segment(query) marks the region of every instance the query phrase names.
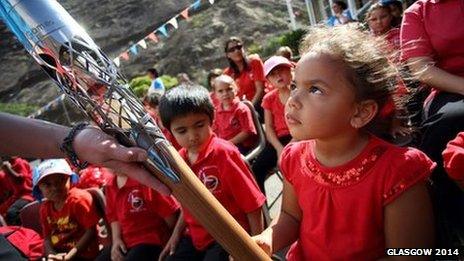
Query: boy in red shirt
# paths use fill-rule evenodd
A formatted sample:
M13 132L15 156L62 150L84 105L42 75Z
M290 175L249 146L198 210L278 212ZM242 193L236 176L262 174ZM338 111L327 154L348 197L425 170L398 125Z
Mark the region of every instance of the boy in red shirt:
M442 152L444 162L444 166L448 176L458 184L463 191L464 189L464 132L460 132L455 139L451 140L447 145L446 149Z
M10 225L20 225L21 223L19 216L19 212L24 206L33 201L32 192L32 177L30 165L27 161L18 157L7 158L5 156L2 160L2 169L5 175L3 181L5 187L8 187L12 194L8 199L0 205L0 214L5 215L5 221Z
M98 253L98 244L96 234L96 225L99 219L91 195L87 191L76 188L70 188L72 183L77 183L77 175L72 172L70 167L64 159L54 159L44 161L35 169L33 177L33 194L40 200L43 196L47 199L40 207L40 219L43 231L45 250L45 254L49 260L69 260L73 259L84 260L94 260Z
M217 107L213 129L218 136L218 137L229 141L236 145L242 154L246 154L253 146L256 142L257 134L250 109L236 97L237 91L237 87L233 79L227 75L221 75L215 79L215 90L216 96L220 101L220 105Z
M171 196L164 196L153 190L115 171L116 176L112 178L105 189L106 199L106 210L108 221L111 225L112 237L112 246L102 251L97 260L132 260L136 261L145 260L157 260L165 244L169 238L170 233L176 222L179 205Z
M208 189L241 225L251 234L259 233L263 228L263 224L261 207L265 200L264 195L259 190L251 174L236 147L228 142L216 137L213 133L211 127L214 114L214 108L209 97L207 90L201 87L184 87L180 86L170 90L160 99L160 115L164 125L169 129L182 147L179 153ZM228 260L228 254L194 218L187 209L182 208L183 215L179 218L173 233L160 258L169 255L167 260Z

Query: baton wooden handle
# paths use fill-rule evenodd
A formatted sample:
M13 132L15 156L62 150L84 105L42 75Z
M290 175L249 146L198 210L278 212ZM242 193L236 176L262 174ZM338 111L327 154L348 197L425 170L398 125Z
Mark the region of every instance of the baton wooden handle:
M175 148L169 145L167 149L169 152L168 158L172 161L172 167L179 176L180 182L174 183L168 178L151 167L147 166L158 178L171 189L174 196L183 206L188 208L189 212L194 216L231 256L236 260L244 261L253 260L272 260L266 254L251 238L248 234L241 226L208 190L179 155Z

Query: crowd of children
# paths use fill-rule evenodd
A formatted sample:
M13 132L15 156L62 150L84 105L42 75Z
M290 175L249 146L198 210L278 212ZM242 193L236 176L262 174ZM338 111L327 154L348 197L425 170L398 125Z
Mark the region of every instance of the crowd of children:
M462 111L464 79L464 27L447 33L446 41L460 45L451 47L435 35L440 29L420 16L451 26L445 16L464 22L464 9L459 9L459 0L419 0L404 13L409 23L400 27L402 14L396 1L374 3L367 12L365 20L368 30L344 20L342 2L337 2L339 16L332 18L334 27L318 26L310 28L301 43L299 61L293 60L291 48L282 47L263 63L257 55L246 55L241 39L233 37L226 41L224 51L230 65L225 70L215 69L207 77L208 90L189 81L164 92L156 84L143 100L145 108L199 179L269 256L288 247L287 260L373 260L385 257L385 248L420 247L458 247L464 243L464 129L461 125L464 119L457 116ZM53 260L229 260L229 255L188 211L171 196L163 195L120 173L95 166L73 171L65 159L44 160L32 171L26 159L3 157L0 175L0 213L10 225L21 225L20 210L35 198L40 201L40 219L44 241L43 257ZM264 224L262 208L266 200L265 182L268 175L279 170L284 175L281 212L270 224ZM425 123L420 130L411 128L411 98L420 91L432 94L419 106L424 112ZM266 143L256 158L248 163L243 157L257 146L259 129L264 128ZM99 249L97 224L103 220L108 226L110 242ZM97 198L89 192L88 187L103 188L106 201L104 213L99 213ZM397 136L410 136L413 132L416 138L398 142ZM154 80L159 79L157 70L148 70ZM257 126L253 115L260 115L262 126ZM433 135L440 135L438 144L433 144ZM241 100L248 100L254 105L249 107ZM454 126L442 127L441 120ZM415 81L422 84L408 85Z

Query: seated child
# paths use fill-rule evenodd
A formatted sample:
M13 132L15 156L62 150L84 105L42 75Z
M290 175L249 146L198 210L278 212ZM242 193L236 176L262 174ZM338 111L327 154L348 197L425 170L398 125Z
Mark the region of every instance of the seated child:
M251 173L248 169L237 148L228 142L216 137L213 133L211 127L214 115L214 109L206 89L196 86L179 86L167 92L160 100L160 115L164 125L169 129L182 147L179 153L198 177L210 191L238 222L252 235L259 233L263 228L263 224L261 207L265 200L264 195L259 191ZM228 260L228 254L195 219L186 208L182 207L182 215L179 219L172 235L161 256L169 255L168 260Z
M158 104L159 106L159 100L162 95L158 93L153 93L151 94L146 96L144 99L143 103L146 110L152 118L157 124L166 138L173 146L177 151L181 148L180 146L169 131L163 125L159 117Z
M42 203L40 207L40 219L43 231L45 250L45 254L49 260L94 260L98 253L98 244L96 234L96 225L99 219L92 197L89 192L76 188L71 188L71 183L77 183L77 175L72 172L70 167L65 159L52 159L44 161L34 170L33 177L33 193L36 198L41 200L44 196L47 200Z
M255 175L258 184L262 192L265 192L264 183L269 173L277 164L277 160L281 153L284 146L290 142L292 138L284 118L284 106L290 95L290 87L292 83L292 63L287 59L281 56L273 56L264 63L265 76L269 83L273 85L274 89L265 95L261 105L264 110L264 119L267 142L266 146L253 163L252 170Z
M215 68L208 73L207 79L207 83L208 89L210 92L210 97L214 106L215 109L217 109L220 104L220 102L216 95L215 90L215 79L221 75L222 75L223 71L222 69L216 68Z
M290 143L282 152L280 166L284 177L282 209L277 219L260 235L255 237L255 241L270 254L291 245L286 260L377 260L386 258L386 248L428 248L433 246L433 220L432 207L426 186L426 182L435 164L423 153L415 149L397 147L378 138L379 112L392 94L398 71L373 42L373 38L357 29L356 25L345 25L331 28L317 27L311 29L302 44L302 57L297 64L295 72L296 89L292 91L286 105L286 119L291 135L297 142Z
M218 137L229 141L236 145L242 154L246 154L256 143L257 134L250 109L236 97L237 87L233 79L227 75L221 75L215 79L215 90L216 96L219 100L220 104L217 108L213 125L213 130L218 136Z
M136 261L143 260L157 260L165 244L171 235L171 231L175 224L177 219L179 206L175 200L170 196L164 196L153 190L115 171L116 176L113 177L105 188L106 200L106 209L108 221L111 225L112 239L112 246L104 249L97 260L132 260Z
M32 172L28 161L18 157L2 157L0 164L4 174L2 179L3 185L8 191L11 191L11 195L5 201L0 204L0 214L5 216L5 220L8 225L20 225L21 223L19 216L19 212L24 206L33 201L32 190Z

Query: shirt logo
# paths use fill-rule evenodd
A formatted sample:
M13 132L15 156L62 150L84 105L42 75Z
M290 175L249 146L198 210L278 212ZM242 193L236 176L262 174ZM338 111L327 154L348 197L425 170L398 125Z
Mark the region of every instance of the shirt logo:
M233 117L230 123L231 127L234 128L238 128L240 127L238 119L234 118Z
M208 166L210 167L205 167L199 170L199 177L205 186L210 192L215 192L219 185L219 180L217 176L215 175L218 171L217 172L217 167L213 166Z
M128 201L131 206L130 212L139 212L145 209L144 206L144 202L141 191L137 189L135 189L131 191L128 196Z

